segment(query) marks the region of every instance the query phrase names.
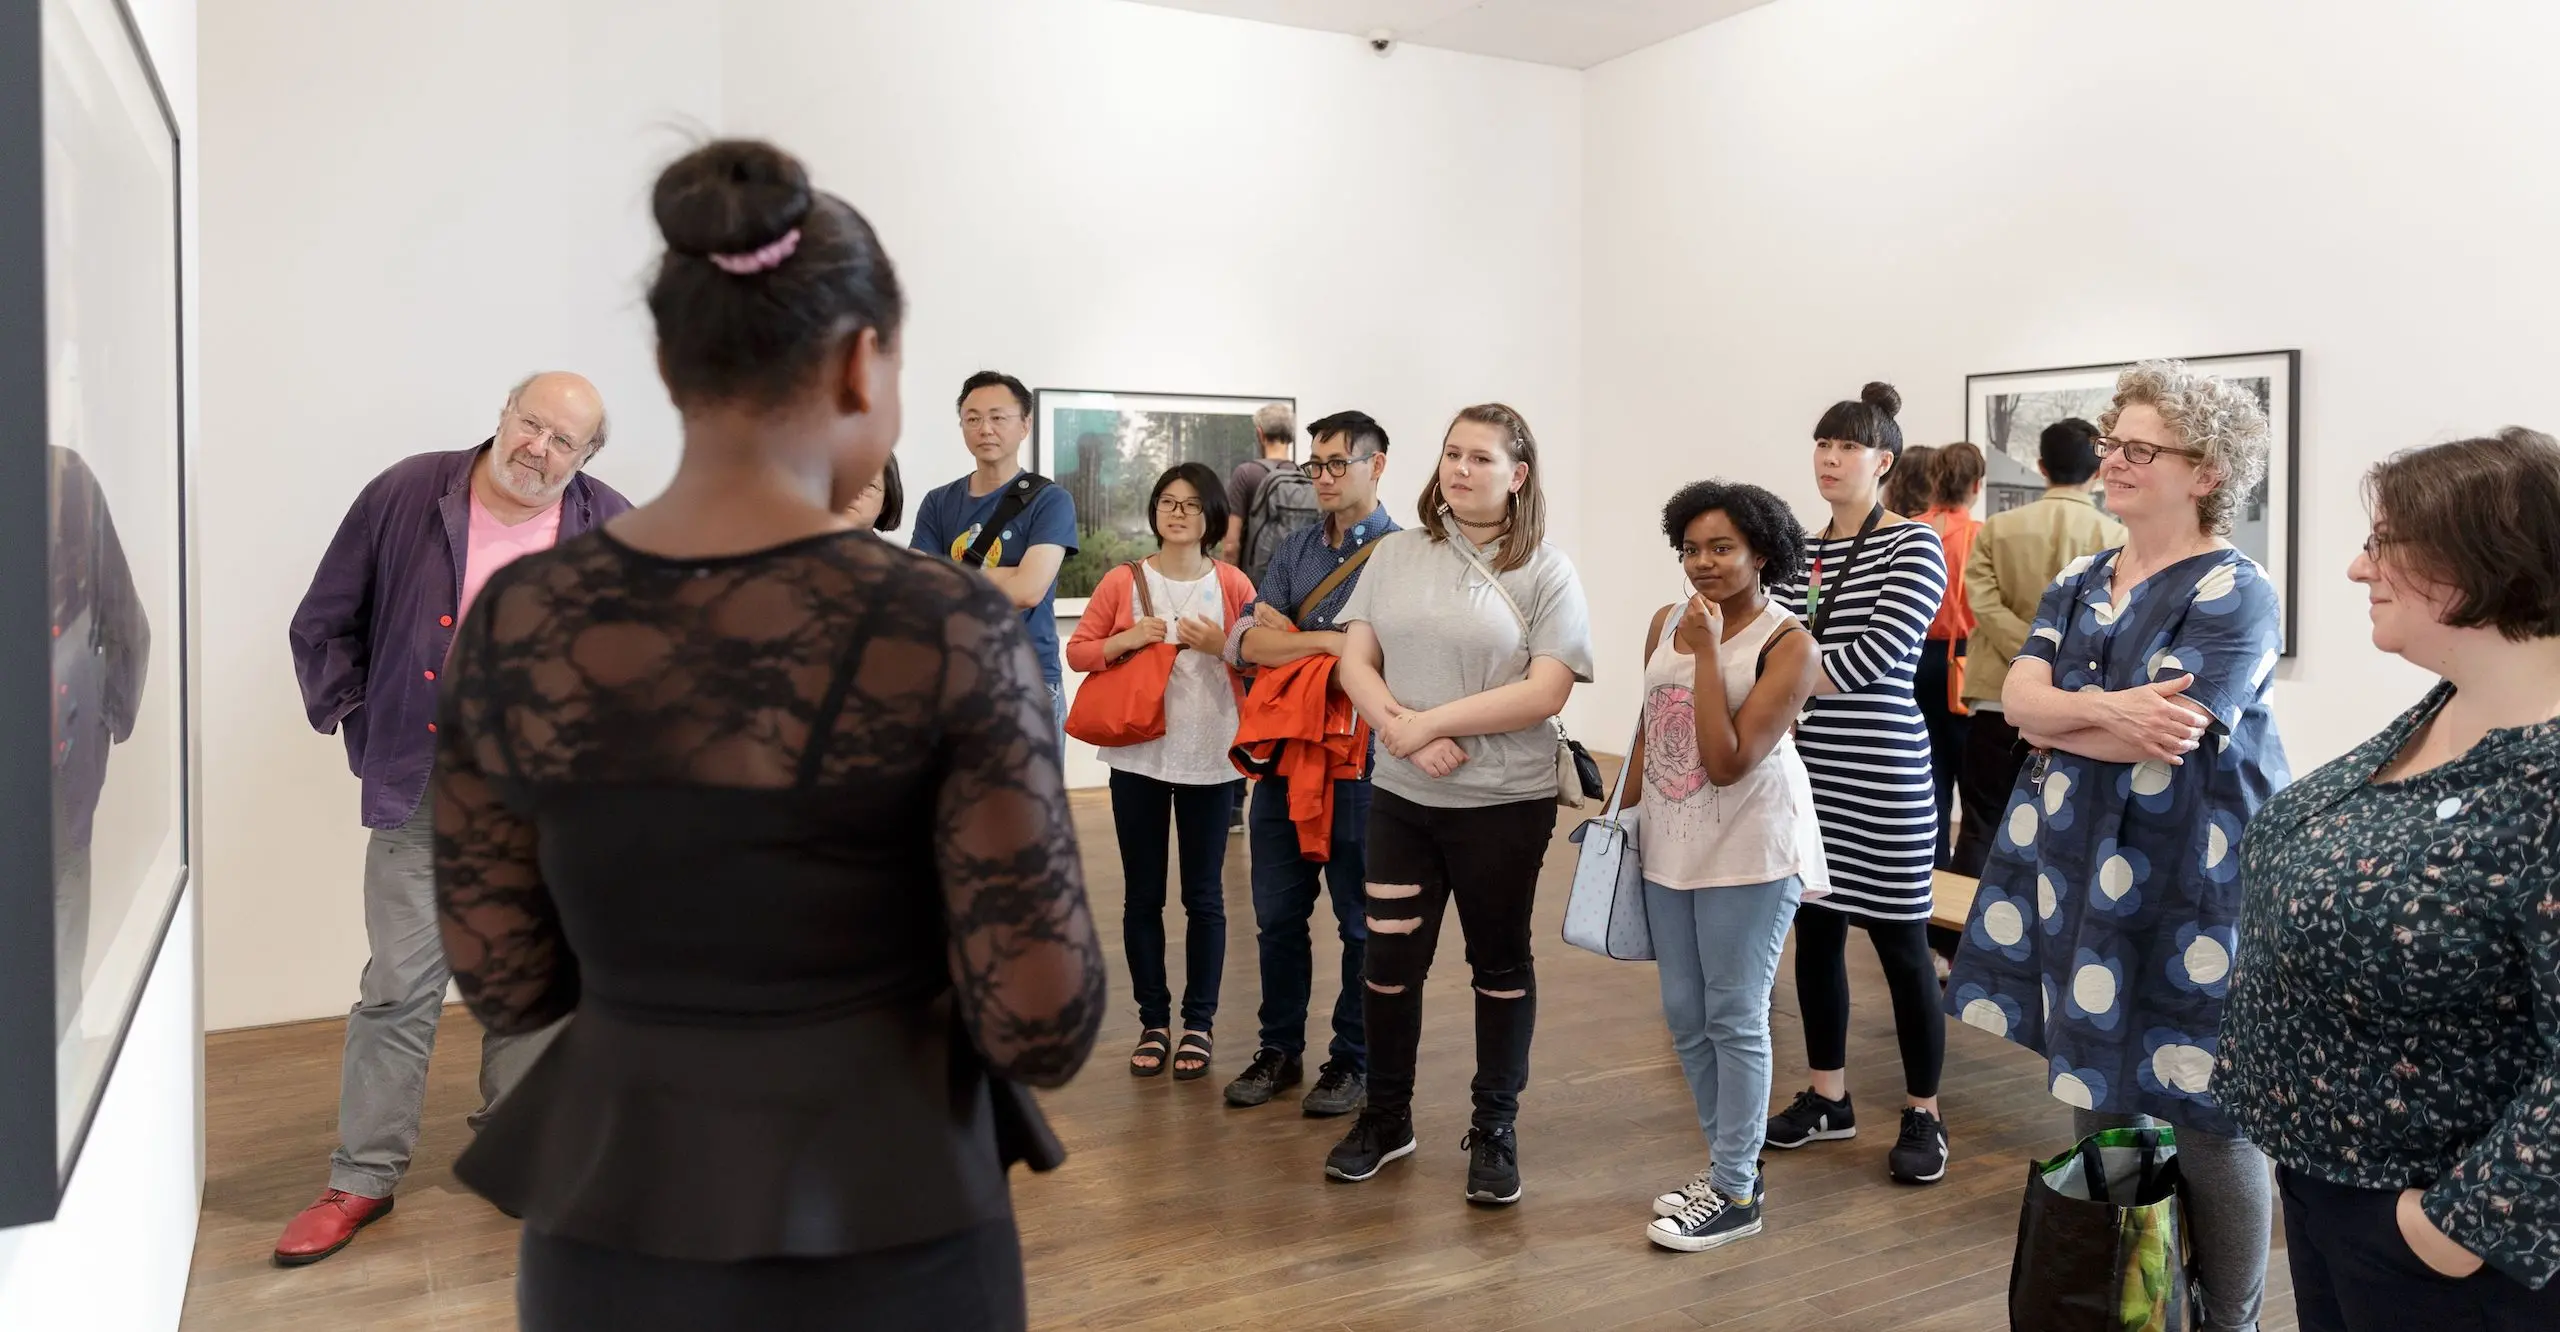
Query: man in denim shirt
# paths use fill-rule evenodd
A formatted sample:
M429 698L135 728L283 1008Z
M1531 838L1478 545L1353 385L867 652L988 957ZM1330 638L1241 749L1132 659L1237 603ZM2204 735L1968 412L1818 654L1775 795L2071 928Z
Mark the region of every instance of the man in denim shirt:
M1273 776L1257 782L1249 816L1251 870L1263 990L1258 1051L1250 1066L1225 1091L1229 1105L1258 1106L1300 1082L1313 979L1310 924L1322 877L1328 886L1344 952L1329 1057L1302 1105L1305 1115L1327 1117L1353 1113L1366 1101L1362 975L1367 935L1363 902L1366 833L1373 787L1366 779L1336 781L1329 861L1319 864L1301 856L1285 778ZM1367 414L1347 410L1311 424L1311 460L1302 466L1316 487L1324 522L1293 534L1277 549L1253 604L1231 632L1226 655L1239 667L1276 666L1316 654L1340 655L1344 635L1334 624L1361 575L1357 569L1315 605L1300 604L1324 579L1374 541L1398 528L1376 499L1390 444L1386 432Z
M342 1073L339 1146L333 1155L328 1189L288 1225L274 1252L279 1265L313 1263L343 1248L359 1228L386 1213L419 1137L426 1072L449 978L434 902L432 774L438 675L472 600L494 571L513 559L587 532L631 507L619 493L580 472L605 443L605 413L597 390L579 375L535 374L510 391L491 439L466 450L416 455L390 467L361 492L332 541L289 629L295 668L309 720L320 733L342 732L353 772L362 780L362 821L373 830L362 884L370 955L349 1021ZM528 1069L556 1030L482 1041L480 1117Z

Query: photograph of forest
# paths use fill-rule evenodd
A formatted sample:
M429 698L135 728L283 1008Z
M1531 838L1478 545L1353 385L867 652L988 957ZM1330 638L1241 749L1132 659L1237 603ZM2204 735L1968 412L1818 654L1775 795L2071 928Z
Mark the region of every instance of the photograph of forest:
M1291 398L1117 393L1039 389L1033 468L1067 489L1076 506L1080 549L1062 567L1056 592L1061 617L1081 612L1081 603L1111 568L1155 551L1147 509L1155 480L1169 467L1188 461L1203 462L1224 479L1237 465L1258 455L1252 413L1268 402L1295 405Z

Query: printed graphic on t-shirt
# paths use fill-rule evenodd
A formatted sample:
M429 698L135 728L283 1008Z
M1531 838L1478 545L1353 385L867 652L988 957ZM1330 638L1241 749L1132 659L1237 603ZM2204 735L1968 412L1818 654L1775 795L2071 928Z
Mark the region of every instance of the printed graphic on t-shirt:
M1692 800L1709 782L1698 752L1693 690L1675 684L1655 687L1645 714L1647 721L1645 779L1663 801L1676 805Z
M954 540L947 555L954 561L960 561L973 546L984 527L984 522L972 525ZM991 569L1001 567L1004 551L1004 537L1000 534L997 540L990 543L984 567Z

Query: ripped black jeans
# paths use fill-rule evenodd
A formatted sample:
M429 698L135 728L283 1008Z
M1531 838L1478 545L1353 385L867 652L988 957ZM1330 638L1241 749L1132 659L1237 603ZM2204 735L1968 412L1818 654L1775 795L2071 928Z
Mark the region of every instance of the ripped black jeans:
M1365 1018L1369 1057L1368 1106L1374 1111L1410 1114L1422 1019L1422 993L1448 904L1456 903L1474 995L1476 1036L1473 1122L1485 1128L1513 1124L1525 1084L1536 1013L1531 921L1538 876L1556 825L1558 807L1551 798L1480 808L1439 808L1408 801L1382 789L1374 795L1367 848Z

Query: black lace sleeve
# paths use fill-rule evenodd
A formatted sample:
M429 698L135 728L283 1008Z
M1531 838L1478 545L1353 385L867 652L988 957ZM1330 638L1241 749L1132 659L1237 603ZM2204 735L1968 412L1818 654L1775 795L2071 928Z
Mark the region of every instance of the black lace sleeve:
M945 759L937 800L935 841L951 938L951 970L968 1027L994 1072L1035 1086L1054 1087L1069 1081L1088 1056L1103 1016L1106 973L1086 895L1055 734L1051 697L1010 603L982 584L944 620L945 667L941 701Z
M574 1009L580 996L579 973L539 867L535 824L506 803L500 786L508 771L489 669L489 639L503 588L494 578L456 639L440 697L434 800L436 898L443 946L462 997L487 1031L501 1036L538 1030Z

